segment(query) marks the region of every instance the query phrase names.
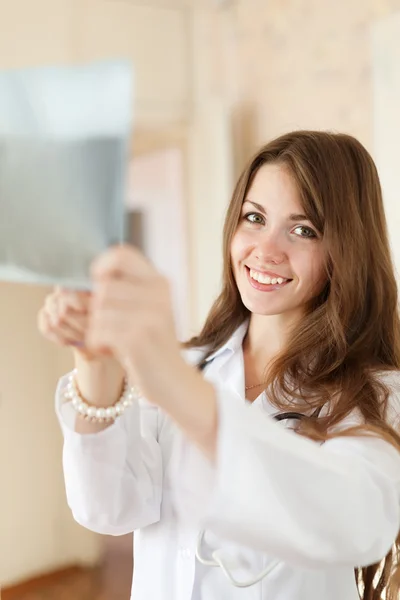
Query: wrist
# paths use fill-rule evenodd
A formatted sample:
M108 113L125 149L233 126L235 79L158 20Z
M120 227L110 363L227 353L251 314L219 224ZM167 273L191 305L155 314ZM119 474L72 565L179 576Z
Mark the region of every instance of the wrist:
M125 373L118 361L111 357L98 357L89 359L80 353L75 353L76 384L82 397L90 404L100 407L107 407L115 402L121 395L124 383Z
M72 351L75 363L79 362L95 364L100 364L107 363L112 360L117 360L110 354L94 354L83 345L81 346L72 346Z
M86 421L97 424L110 423L114 422L117 418L124 414L125 410L131 406L133 402L139 398L139 390L130 386L125 378L124 385L122 393L116 402L106 407L99 406L89 404L82 396L76 382L76 373L74 372L69 375L68 384L64 393L65 400L70 401L78 416Z

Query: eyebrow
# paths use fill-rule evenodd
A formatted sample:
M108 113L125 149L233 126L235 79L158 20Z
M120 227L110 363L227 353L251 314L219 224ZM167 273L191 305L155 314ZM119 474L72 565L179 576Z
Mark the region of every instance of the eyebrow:
M293 214L289 215L289 220L292 221L296 221L305 220L309 221L309 219L306 215L302 214ZM248 203L253 205L256 209L264 215L266 215L266 211L264 207L261 205L255 202L245 199L244 203Z

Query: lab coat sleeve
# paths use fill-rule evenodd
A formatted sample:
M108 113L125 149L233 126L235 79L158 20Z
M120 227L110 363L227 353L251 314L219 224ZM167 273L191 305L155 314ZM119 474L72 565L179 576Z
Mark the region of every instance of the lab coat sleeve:
M239 543L294 565L309 567L336 565L364 566L378 561L384 557L390 549L400 529L400 453L387 442L371 437L343 437L333 439L322 445L300 436L278 424L260 408L247 406L236 401L229 390L220 387L217 391L219 418L219 426L216 463L212 467L198 450L193 449L181 457L180 472L186 475L176 499L178 513L183 520L190 520L199 527L212 531L223 540ZM184 463L188 460L203 461L203 469L197 466L194 470ZM398 404L397 398L391 398Z
M64 439L63 454L63 465L67 500L76 521L85 527L99 533L113 535L122 535L155 522L159 521L162 489L162 462L161 453L157 438L158 409L144 401L137 402L131 407L108 428L96 434L80 434L74 431L75 411L64 399L65 388L68 382L68 375L60 380L56 394L56 411L62 430Z

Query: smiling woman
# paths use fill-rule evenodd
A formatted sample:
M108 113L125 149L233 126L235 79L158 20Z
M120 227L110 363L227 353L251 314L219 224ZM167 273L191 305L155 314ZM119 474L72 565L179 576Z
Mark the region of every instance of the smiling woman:
M243 303L250 312L265 315L281 314L281 318L294 319L305 310L307 303L319 293L327 281L326 254L322 242L322 235L318 234L307 216L302 213L303 208L298 188L293 177L285 166L280 164L265 164L256 173L243 203L239 223L232 240L231 249L231 261L236 283ZM266 297L256 292L280 292L271 294Z
M40 330L52 341L74 346L76 370L61 379L57 393L57 410L64 436L64 469L68 502L78 523L103 534L121 535L135 530L135 569L132 592L133 600L250 600L254 598L296 600L380 600L384 589L388 600L397 600L400 587L398 558L400 519L400 330L397 289L389 247L381 191L375 165L364 147L351 136L300 130L281 137L264 146L247 165L233 193L224 228L224 268L222 289L199 335L186 343L184 353L176 338L169 284L137 250L129 247L111 248L92 267L93 291L90 297L60 290L50 295L39 317Z

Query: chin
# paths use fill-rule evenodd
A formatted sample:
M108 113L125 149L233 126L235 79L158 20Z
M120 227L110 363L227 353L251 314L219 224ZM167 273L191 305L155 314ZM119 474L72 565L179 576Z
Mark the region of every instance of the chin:
M265 316L270 316L282 314L289 311L293 311L293 307L284 306L284 305L276 303L270 303L269 307L266 303L254 302L248 301L242 298L242 301L246 308L253 314Z
M281 315L285 314L288 311L281 310L275 309L277 310L251 310L249 309L251 313L251 314L260 316L269 317Z

